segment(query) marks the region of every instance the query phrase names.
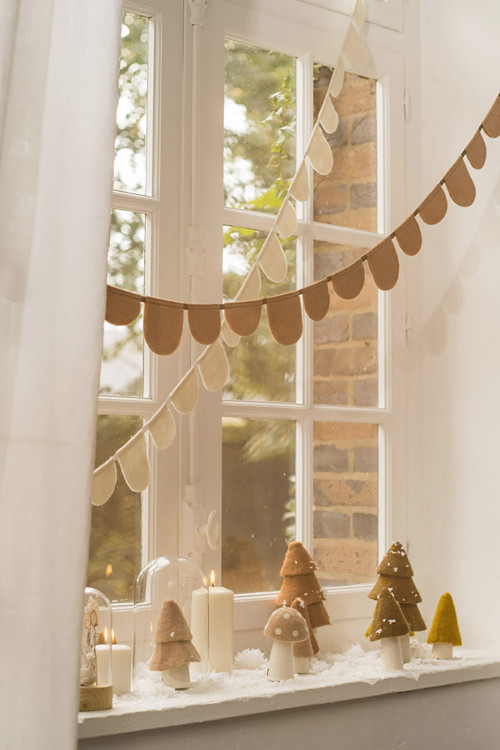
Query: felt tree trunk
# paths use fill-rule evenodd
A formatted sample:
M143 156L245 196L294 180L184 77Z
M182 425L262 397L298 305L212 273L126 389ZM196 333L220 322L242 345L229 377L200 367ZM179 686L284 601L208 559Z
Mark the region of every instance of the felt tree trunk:
M179 607L174 600L164 600L155 630L154 638L156 643L149 667L151 671L162 671L162 679L165 684L178 689L187 689L190 685L189 662L198 662L201 658L191 641L192 635Z
M378 578L372 590L368 595L370 599L377 600L381 592L386 589L393 594L408 624L410 633L425 630L426 625L417 606L422 600L420 595L413 581L413 570L404 549L400 542L395 542L391 546L377 568ZM401 639L401 646L405 662L410 661L411 657L408 635Z
M428 643L433 644L433 654L436 658L443 659L449 659L453 658L453 647L462 645L462 641L460 633L453 599L449 593L445 593L440 597L428 636Z
M401 646L401 637L409 634L409 627L400 607L392 593L387 589L382 589L378 597L373 619L370 628L370 641L380 640L381 646L381 655L383 667L388 671L399 670L403 669L403 656Z
M308 613L311 629L330 624L329 616L323 603L325 597L315 573L317 566L301 543L296 540L289 545L280 573L283 578L282 586L276 601L277 605L291 606L297 598L303 600Z

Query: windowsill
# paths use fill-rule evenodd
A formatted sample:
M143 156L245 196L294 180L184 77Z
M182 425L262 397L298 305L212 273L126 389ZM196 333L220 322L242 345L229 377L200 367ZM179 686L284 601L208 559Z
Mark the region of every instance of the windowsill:
M196 683L187 691L174 691L157 683L151 685L152 693L145 695L131 693L122 697L114 696L114 708L107 711L79 713L79 739L172 727L289 709L354 700L500 677L500 655L489 652L455 649L456 657L448 661L433 659L427 644L413 644L414 658L410 664L405 665L404 672L383 672L378 651L363 652L360 646L354 647L343 655L334 655L313 661L314 674L296 676L294 680L275 683L267 681L265 665L252 669L235 669L232 675L214 674L198 678Z

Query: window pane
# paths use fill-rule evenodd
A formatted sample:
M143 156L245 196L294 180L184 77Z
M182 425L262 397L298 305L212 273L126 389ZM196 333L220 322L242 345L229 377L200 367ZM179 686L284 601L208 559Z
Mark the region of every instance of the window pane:
M377 340L378 290L367 269L365 283L361 294L353 300L343 300L330 289L330 308L326 318L314 324L314 351L313 356L314 378L314 402L320 404L361 407L375 407L379 405L378 388L378 344ZM316 242L314 248L315 278L318 280L350 264L367 250L328 243Z
M343 89L333 103L339 115L339 126L333 134L326 134L334 154L334 166L330 175L314 175L314 217L315 221L371 231L377 231L377 167L376 80L346 72ZM315 65L314 105L316 116L324 99L333 69Z
M87 584L101 590L111 601L132 601L135 582L141 567L141 494L133 492L127 486L118 467L118 479L114 493L103 506L92 506L92 513ZM108 458L142 427L142 421L140 417L103 415L98 417L97 428L96 466L100 465Z
M146 138L147 116L148 60L149 19L141 15L126 12L123 17L122 30L122 44L120 62L119 95L117 111L117 133L115 145L114 189L144 193L146 188Z
M222 553L222 584L238 593L277 590L282 582L279 574L288 543L295 539L295 422L281 420L259 420L232 418L224 418L223 423Z
M295 93L296 61L294 57L226 39L225 50L224 168L225 204L229 207L238 207L274 213L279 209L295 169L295 130L296 112Z
M231 399L253 401L294 401L296 390L295 370L296 366L296 350L294 346L282 346L275 342L269 330L265 306L263 307L260 323L255 333L251 336L243 338L238 346L234 348L226 347L230 365L231 378L224 390L224 396ZM224 291L225 299L230 300L234 299L266 238L266 233L236 227L224 227ZM296 288L296 240L288 240L283 243L288 262L288 277L279 287L279 293L290 291ZM262 274L262 296L275 295L277 287Z
M378 557L378 426L371 424L359 424L316 422L314 430L314 558L319 566L319 578L322 584L333 586L360 583L372 580Z
M116 326L105 323L100 388L101 393L126 396L144 396L144 351L142 310L140 315L130 326ZM116 210L112 212L111 222L110 245L108 256L108 283L115 286L139 293L144 293L145 235L145 215L133 212Z

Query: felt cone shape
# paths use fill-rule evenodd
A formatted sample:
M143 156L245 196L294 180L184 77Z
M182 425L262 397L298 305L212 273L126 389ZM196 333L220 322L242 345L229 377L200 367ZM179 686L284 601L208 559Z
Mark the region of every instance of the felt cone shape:
M193 337L198 343L205 345L209 345L215 342L220 335L221 325L220 305L189 305L188 307L188 321L190 330Z
M169 447L175 439L176 431L176 426L174 418L167 404L164 404L148 423L148 429L157 448L161 449L165 449Z
M338 97L343 87L345 74L345 69L344 62L342 56L339 56L338 60L337 65L334 70L329 86L329 92L331 96L335 98Z
M281 244L275 233L271 231L265 241L260 252L259 262L262 269L268 278L275 283L279 283L285 279L287 272L287 260Z
M290 543L281 569L280 574L283 578L281 589L275 603L280 606L282 605L289 606L298 598L303 600L307 608L311 629L331 623L328 614L323 604L325 597L315 573L317 566L303 545L299 541Z
M145 435L141 432L139 432L117 452L117 458L125 480L129 488L135 492L141 492L145 490L149 482L149 462L147 448L147 441Z
M398 279L399 273L399 262L393 241L389 237L368 253L367 261L374 280L378 288L384 291L388 291L394 287Z
M327 175L331 172L333 165L333 153L321 129L317 126L313 133L310 144L307 150L307 155L312 166L316 172L323 175Z
M254 333L258 326L261 318L262 304L260 301L253 301L251 302L244 302L226 303L225 310L226 321L232 330L239 336L249 336Z
M127 325L133 322L138 316L140 312L141 300L137 295L117 288L108 286L107 291L106 311L105 316L106 321L115 325Z
M452 647L462 645L462 641L459 629L455 606L452 598L449 593L445 593L440 597L430 630L428 636L427 642L433 644L445 644L449 645L449 649L434 649L438 658L452 658Z
M414 216L412 215L402 224L395 230L396 238L400 247L405 254L411 256L416 255L422 247L422 237L419 225Z
M323 319L328 312L330 304L330 297L327 280L324 280L305 288L303 292L303 302L307 315L314 321L319 321Z
M487 154L485 142L479 129L466 147L465 152L471 166L476 169L481 169L485 163Z
M302 202L308 200L309 196L309 178L307 166L305 161L303 161L292 182L290 188L291 195L297 200Z
M199 394L199 385L196 371L193 367L186 375L177 386L172 393L170 398L174 406L179 413L184 414L190 413L196 406Z
M407 634L409 630L408 624L405 619L398 603L392 593L388 589L383 589L378 599L370 629L370 640L374 641L390 637L396 637Z
M281 237L286 238L290 237L296 229L297 221L296 213L294 208L288 199L285 199L279 212L276 221L276 226Z
M461 156L445 175L444 180L450 196L456 204L462 207L468 207L474 202L476 195L476 191L474 183L468 171L464 160Z
M114 492L117 478L117 473L115 461L113 460L102 465L94 472L91 499L92 505L98 506L104 504Z
M386 576L413 577L414 573L404 548L400 542L396 541L391 546L380 563L377 568L377 574Z
M439 223L445 216L447 209L447 202L445 194L441 186L437 185L418 207L418 212L425 223L429 225L433 225Z
M291 293L274 297L267 300L267 317L270 330L273 336L278 343L284 345L293 345L299 340L302 334L302 310L298 293Z
M497 138L500 134L500 97L497 97L489 112L482 123L483 128L487 135L492 138Z
M168 355L174 352L178 348L182 335L184 314L184 310L182 304L169 302L167 303L148 298L145 304L144 319L143 327L145 340L149 347L155 354L162 355Z
M213 392L220 390L228 380L229 374L229 362L223 346L219 339L215 343L208 347L201 357L198 363L198 367L203 384L206 389Z
M330 96L327 95L322 106L319 117L320 122L325 131L329 133L335 132L339 123L339 117L336 111Z
M181 610L174 600L164 600L154 634L155 648L148 668L153 671L161 671L164 683L176 688L184 689L190 686L188 663L199 662L201 658L198 652L191 642L192 636ZM187 665L184 670L178 669L184 665Z
M364 269L362 261L357 261L345 269L334 274L331 280L331 283L336 294L343 299L353 299L359 295L362 290L364 285L365 275Z
M379 576L375 585L368 595L370 599L377 599L382 589L387 589L394 594L399 604L416 604L421 603L422 599L411 577L385 576Z
M347 56L354 67L363 68L367 63L369 58L367 45L357 28L351 22L346 35L343 46L343 53Z

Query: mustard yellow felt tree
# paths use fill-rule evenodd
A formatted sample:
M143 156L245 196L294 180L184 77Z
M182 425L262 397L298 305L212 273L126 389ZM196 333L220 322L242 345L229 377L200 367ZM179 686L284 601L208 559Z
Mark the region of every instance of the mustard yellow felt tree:
M453 646L462 646L462 641L459 629L455 606L452 598L449 593L445 593L440 597L427 639L428 643L433 644L433 654L436 658L445 659L449 659L453 658Z

